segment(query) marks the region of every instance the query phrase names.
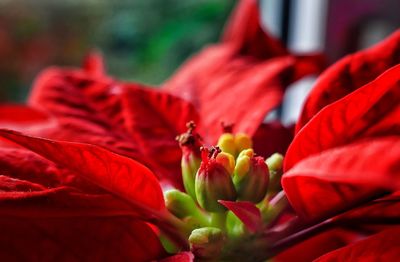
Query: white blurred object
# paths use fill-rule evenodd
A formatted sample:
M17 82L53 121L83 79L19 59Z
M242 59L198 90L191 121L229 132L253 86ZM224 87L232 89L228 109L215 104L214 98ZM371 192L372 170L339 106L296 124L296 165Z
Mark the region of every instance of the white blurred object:
M281 38L282 36L282 13L281 11L283 7L283 0L262 0L260 2L259 1L261 13L261 17L263 28L276 38Z
M323 51L325 42L324 43L326 27L326 19L328 4L328 0L293 0L292 13L290 22L288 42L288 46L290 50L296 53Z
M289 50L297 54L300 54L323 51L326 27L326 17L328 5L328 0L292 0L289 14L288 45ZM281 120L284 125L290 125L296 122L301 112L304 103L315 81L316 76L309 76L294 83L288 87L283 100L283 104L279 114L279 110L275 110L268 115L265 120L267 122L275 119L280 116ZM269 32L278 38L282 36L283 28L282 20L283 10L283 0L260 0L262 18L262 22Z
M296 123L299 117L304 103L316 79L316 76L308 76L294 83L288 87L283 99L283 103L281 117L281 121L284 125L288 126L294 123Z

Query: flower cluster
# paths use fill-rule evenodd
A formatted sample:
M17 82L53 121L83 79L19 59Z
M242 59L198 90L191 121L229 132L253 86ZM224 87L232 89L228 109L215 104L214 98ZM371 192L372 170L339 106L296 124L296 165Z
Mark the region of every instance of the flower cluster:
M218 146L209 149L200 145L202 140L200 135L195 131L195 126L193 122L189 122L187 132L177 137L181 147L183 155L181 164L183 181L186 193L173 189L165 192L166 207L174 215L189 225L190 235L188 239L193 253L199 258L206 259L237 259L244 249L250 250L251 248L237 240L250 237L257 239L256 232L262 232L262 228L266 228L273 218L278 217L285 206L270 208L269 199L275 196L276 189L280 189L280 177L282 169L283 156L277 153L265 160L260 156L256 156L252 148L252 139L244 133L230 134L231 128L221 135L218 141ZM252 258L257 259L258 252L254 248ZM248 218L249 212L253 213L252 218Z

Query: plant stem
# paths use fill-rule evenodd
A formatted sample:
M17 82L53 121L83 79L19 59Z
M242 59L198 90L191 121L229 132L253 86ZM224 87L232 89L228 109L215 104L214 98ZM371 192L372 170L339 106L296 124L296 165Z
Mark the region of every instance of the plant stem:
M226 231L226 220L227 212L215 212L211 213L211 225L220 229L224 232Z
M274 243L270 248L274 252L271 252L275 255L296 244L317 234L327 230L333 227L335 224L334 220L330 219L329 219L320 223L300 231L280 240Z
M173 242L184 249L189 249L188 238L191 232L191 229L184 223L166 210L164 212L160 212L160 217L162 218L156 221L155 222L168 238Z

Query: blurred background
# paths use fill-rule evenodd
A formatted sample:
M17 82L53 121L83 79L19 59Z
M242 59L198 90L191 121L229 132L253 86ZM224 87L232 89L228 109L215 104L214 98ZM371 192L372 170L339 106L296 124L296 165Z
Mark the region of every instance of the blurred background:
M108 72L112 75L125 80L133 80L155 85L162 83L184 60L207 44L216 42L226 20L236 1L232 0L102 0L0 0L0 101L23 101L35 76L44 68L51 65L64 65L77 66L86 52L92 48L99 48L106 57ZM263 24L267 30L280 39L292 50L298 53L317 51L325 51L331 63L344 55L377 42L400 26L400 0L260 0ZM309 84L302 89L296 92L307 92Z
M98 0L0 0L0 98L4 101L23 101L35 76L46 67L52 65L62 65L79 66L84 55L92 48L99 48L106 57L107 69L111 75L127 80L133 80L153 84L159 84L170 75L185 59L208 43L216 42L234 2L230 0L118 0L114 1Z

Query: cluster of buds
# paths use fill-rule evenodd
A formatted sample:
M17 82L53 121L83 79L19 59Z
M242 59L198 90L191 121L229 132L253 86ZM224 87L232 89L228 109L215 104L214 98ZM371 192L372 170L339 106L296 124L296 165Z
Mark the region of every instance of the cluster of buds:
M177 137L182 150L182 176L185 192L181 192L177 190L172 190L165 193L166 205L170 212L193 228L189 240L193 252L204 258L211 254L218 253L222 247L227 235L229 235L229 222L226 218L228 214L226 207L220 204L218 200L233 201L248 201L258 205L261 211L265 210L268 193L278 189L283 157L279 154L275 154L266 160L262 156L257 156L252 148L252 139L244 133L233 134L229 127L224 127L224 133L220 136L217 146L209 148L202 145L202 139L196 132L194 123L190 122L187 126L189 131ZM219 242L216 246L214 242Z

